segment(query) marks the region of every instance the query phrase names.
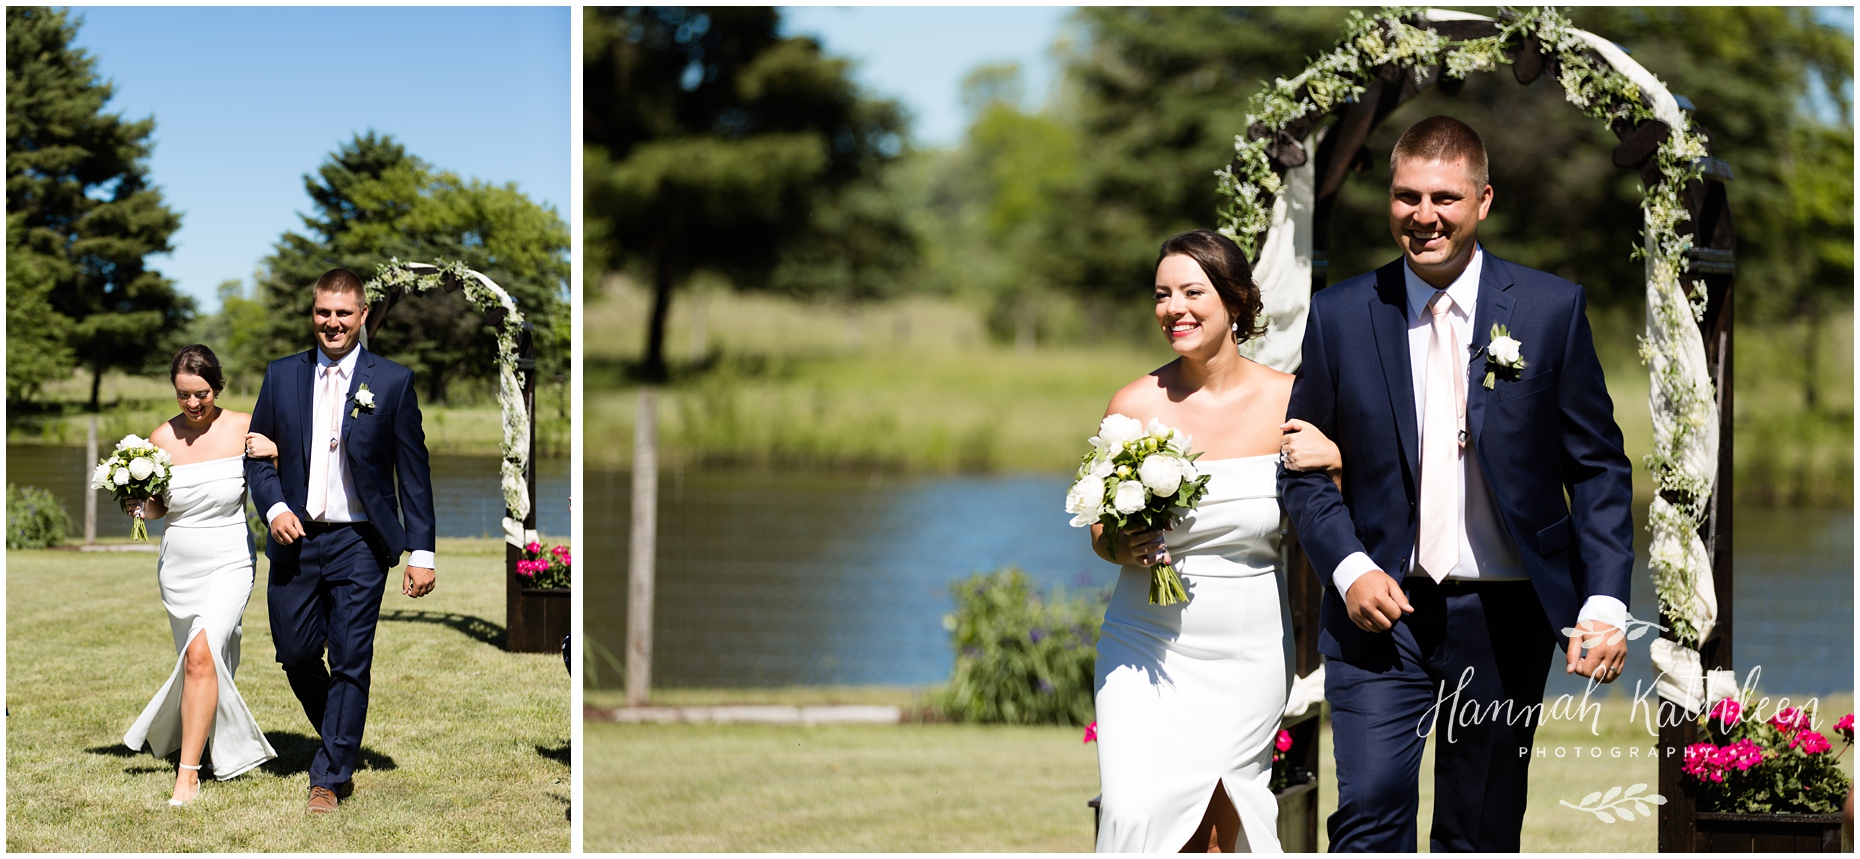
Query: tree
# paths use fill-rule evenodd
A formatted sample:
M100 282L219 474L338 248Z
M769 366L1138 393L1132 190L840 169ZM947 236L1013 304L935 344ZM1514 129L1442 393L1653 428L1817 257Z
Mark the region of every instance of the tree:
M674 292L700 270L722 274L742 288L779 287L793 292L835 289L858 295L884 292L875 282L908 259L910 235L882 199L851 193L901 152L902 113L892 102L865 99L849 79L846 61L824 57L813 39L780 37L773 8L589 7L584 12L585 63L584 162L591 266L640 272L655 296L640 373L651 381L665 380L665 326Z
M151 150L152 118L132 122L103 109L114 93L110 84L97 79L92 57L71 45L78 27L64 12L35 7L7 8L7 206L9 398L24 397L58 374L58 364L73 359L92 373L89 408L98 409L101 376L111 369L140 370L171 352L193 312L193 300L176 292L172 283L147 266L147 256L172 251L169 240L179 226L179 216L164 205L160 191L149 184L145 162Z
M274 356L308 347L311 286L324 271L340 266L372 278L378 265L394 257L404 261L459 260L503 286L535 328L539 377L566 375L569 359L564 347L567 330L568 231L558 214L529 200L515 185L494 186L431 167L388 136L370 131L342 144L314 173L303 178L314 212L302 216L306 233L286 232L266 260L259 286L271 323L269 352ZM495 335L482 313L460 294L431 293L396 304L372 339L370 347L413 369L424 399L443 404L458 382L492 384L495 377Z

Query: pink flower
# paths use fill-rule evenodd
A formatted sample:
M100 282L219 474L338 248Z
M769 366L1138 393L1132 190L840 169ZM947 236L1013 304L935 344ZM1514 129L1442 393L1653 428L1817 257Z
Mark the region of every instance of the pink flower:
M1779 711L1770 721L1773 726L1787 733L1791 733L1808 727L1809 721L1805 712L1799 708L1787 707Z
M1816 754L1831 750L1831 744L1822 734L1809 730L1804 730L1793 736L1790 742L1790 747L1794 748L1799 744L1803 752L1807 754Z
M530 541L525 547L525 551L533 554L540 552L542 548L540 543L536 541Z
M1084 729L1082 743L1088 744L1097 741L1097 722L1094 720Z
M1685 760L1682 766L1682 771L1702 781L1708 780L1721 783L1724 779L1724 761L1719 748L1709 743L1698 743L1687 747L1684 754Z
M1722 727L1726 728L1741 722L1741 704L1735 699L1727 698L1722 700L1712 708L1709 714L1709 719L1718 721Z
M1746 771L1762 763L1763 757L1763 749L1748 738L1725 747L1719 751L1718 759L1720 764L1740 771Z
M1852 743L1854 738L1854 730L1853 726L1854 714L1850 713L1842 717L1834 726L1834 730L1842 736L1847 742Z
M1275 748L1279 753L1287 752L1292 748L1293 742L1292 737L1288 731L1281 729L1278 733L1275 743Z
M516 570L518 574L527 577L534 577L535 572L531 567L529 561L518 561L516 565Z

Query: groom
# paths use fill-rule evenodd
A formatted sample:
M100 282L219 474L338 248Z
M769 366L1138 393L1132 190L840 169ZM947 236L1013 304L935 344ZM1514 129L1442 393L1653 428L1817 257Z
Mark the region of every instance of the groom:
M1484 146L1471 127L1438 115L1408 128L1391 154L1390 226L1403 258L1314 294L1287 418L1306 419L1338 443L1344 465L1341 490L1327 474L1281 471L1281 494L1310 560L1325 584L1318 634L1335 741L1339 804L1328 823L1332 851L1416 851L1417 779L1427 733L1436 732L1435 801L1430 840L1432 851L1518 851L1532 745L1554 647L1563 651L1566 671L1607 683L1619 676L1627 643L1607 643L1607 633L1624 628L1632 558L1631 475L1593 344L1581 286L1489 255L1476 240L1493 198ZM1560 630L1573 625L1592 634L1565 639Z
M312 314L316 349L270 362L252 417L251 430L271 437L278 448L277 460L247 459L246 474L254 501L269 523L269 616L278 659L322 743L310 767L309 813L329 814L348 793L366 718L375 632L387 575L404 550L413 550L403 576L403 594L417 599L434 589L435 522L426 447L411 370L361 349L359 340L368 311L363 283L354 273L338 267L315 282Z

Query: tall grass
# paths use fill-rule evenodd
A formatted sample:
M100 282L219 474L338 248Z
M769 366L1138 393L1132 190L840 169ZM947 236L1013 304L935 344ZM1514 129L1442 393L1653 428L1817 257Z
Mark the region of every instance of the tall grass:
M31 404L8 404L7 440L8 444L38 444L54 446L83 446L90 416L86 409L89 393L88 373L79 373L46 387L43 397ZM461 386L448 406L421 403L428 450L433 453L479 455L499 455L502 438L501 410L494 397ZM98 442L105 447L130 433L146 437L157 425L177 415L172 386L161 377L128 375L114 371L103 377L98 418ZM569 450L570 420L563 390L553 384L541 384L536 393L536 442L539 456L566 456ZM244 391L226 390L218 400L224 408L250 412L257 399L257 387Z
M661 456L672 463L785 467L869 467L922 471L1069 471L1115 389L1174 358L1162 340L1042 343L1030 350L989 338L981 311L955 299L915 298L884 304L818 303L711 287L678 296L669 319L667 353L674 375L661 400ZM1739 501L1768 504L1847 505L1852 493L1853 326L1851 308L1823 321L1814 380L1803 378L1802 331L1786 326L1746 326L1736 332L1734 490ZM627 372L639 357L648 307L645 294L616 278L587 302L586 375L588 458L599 465L630 462L636 389ZM1639 310L1595 310L1591 313L1598 348L1642 499L1652 496L1641 458L1651 450L1647 370L1639 362L1636 339L1643 326ZM1804 391L1817 392L1811 409Z

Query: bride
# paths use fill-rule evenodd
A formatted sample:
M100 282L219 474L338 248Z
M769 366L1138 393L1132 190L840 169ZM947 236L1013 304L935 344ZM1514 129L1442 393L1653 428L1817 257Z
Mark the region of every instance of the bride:
M211 747L215 778L228 780L276 756L232 681L239 663L242 617L254 584L253 545L245 514L244 456L274 457L277 448L265 436L247 432L251 415L222 409L215 402L225 383L218 360L207 346L193 344L181 350L172 361L171 378L182 413L153 430L149 440L172 457L172 476L166 496L124 503L125 512L148 519L169 518L161 545L156 577L172 628L177 658L172 674L123 737L126 746L137 751L146 746L159 758L180 750L180 761L170 805L184 805L198 797L202 750Z
M1296 453L1304 470L1336 471L1336 447L1306 423L1283 423L1293 377L1242 357L1238 344L1264 333L1260 295L1241 249L1212 231L1199 230L1172 237L1161 246L1155 276L1155 316L1179 358L1117 391L1106 410L1146 422L1153 418L1191 435L1199 472L1211 475L1203 501L1172 531L1105 532L1093 525L1091 544L1100 557L1123 566L1104 619L1096 660L1096 708L1102 815L1098 851L1279 851L1276 799L1270 791L1271 755L1292 679L1291 627L1279 554L1281 515L1276 483L1281 451ZM1190 599L1184 604L1157 607L1148 602L1149 566L1173 562Z

